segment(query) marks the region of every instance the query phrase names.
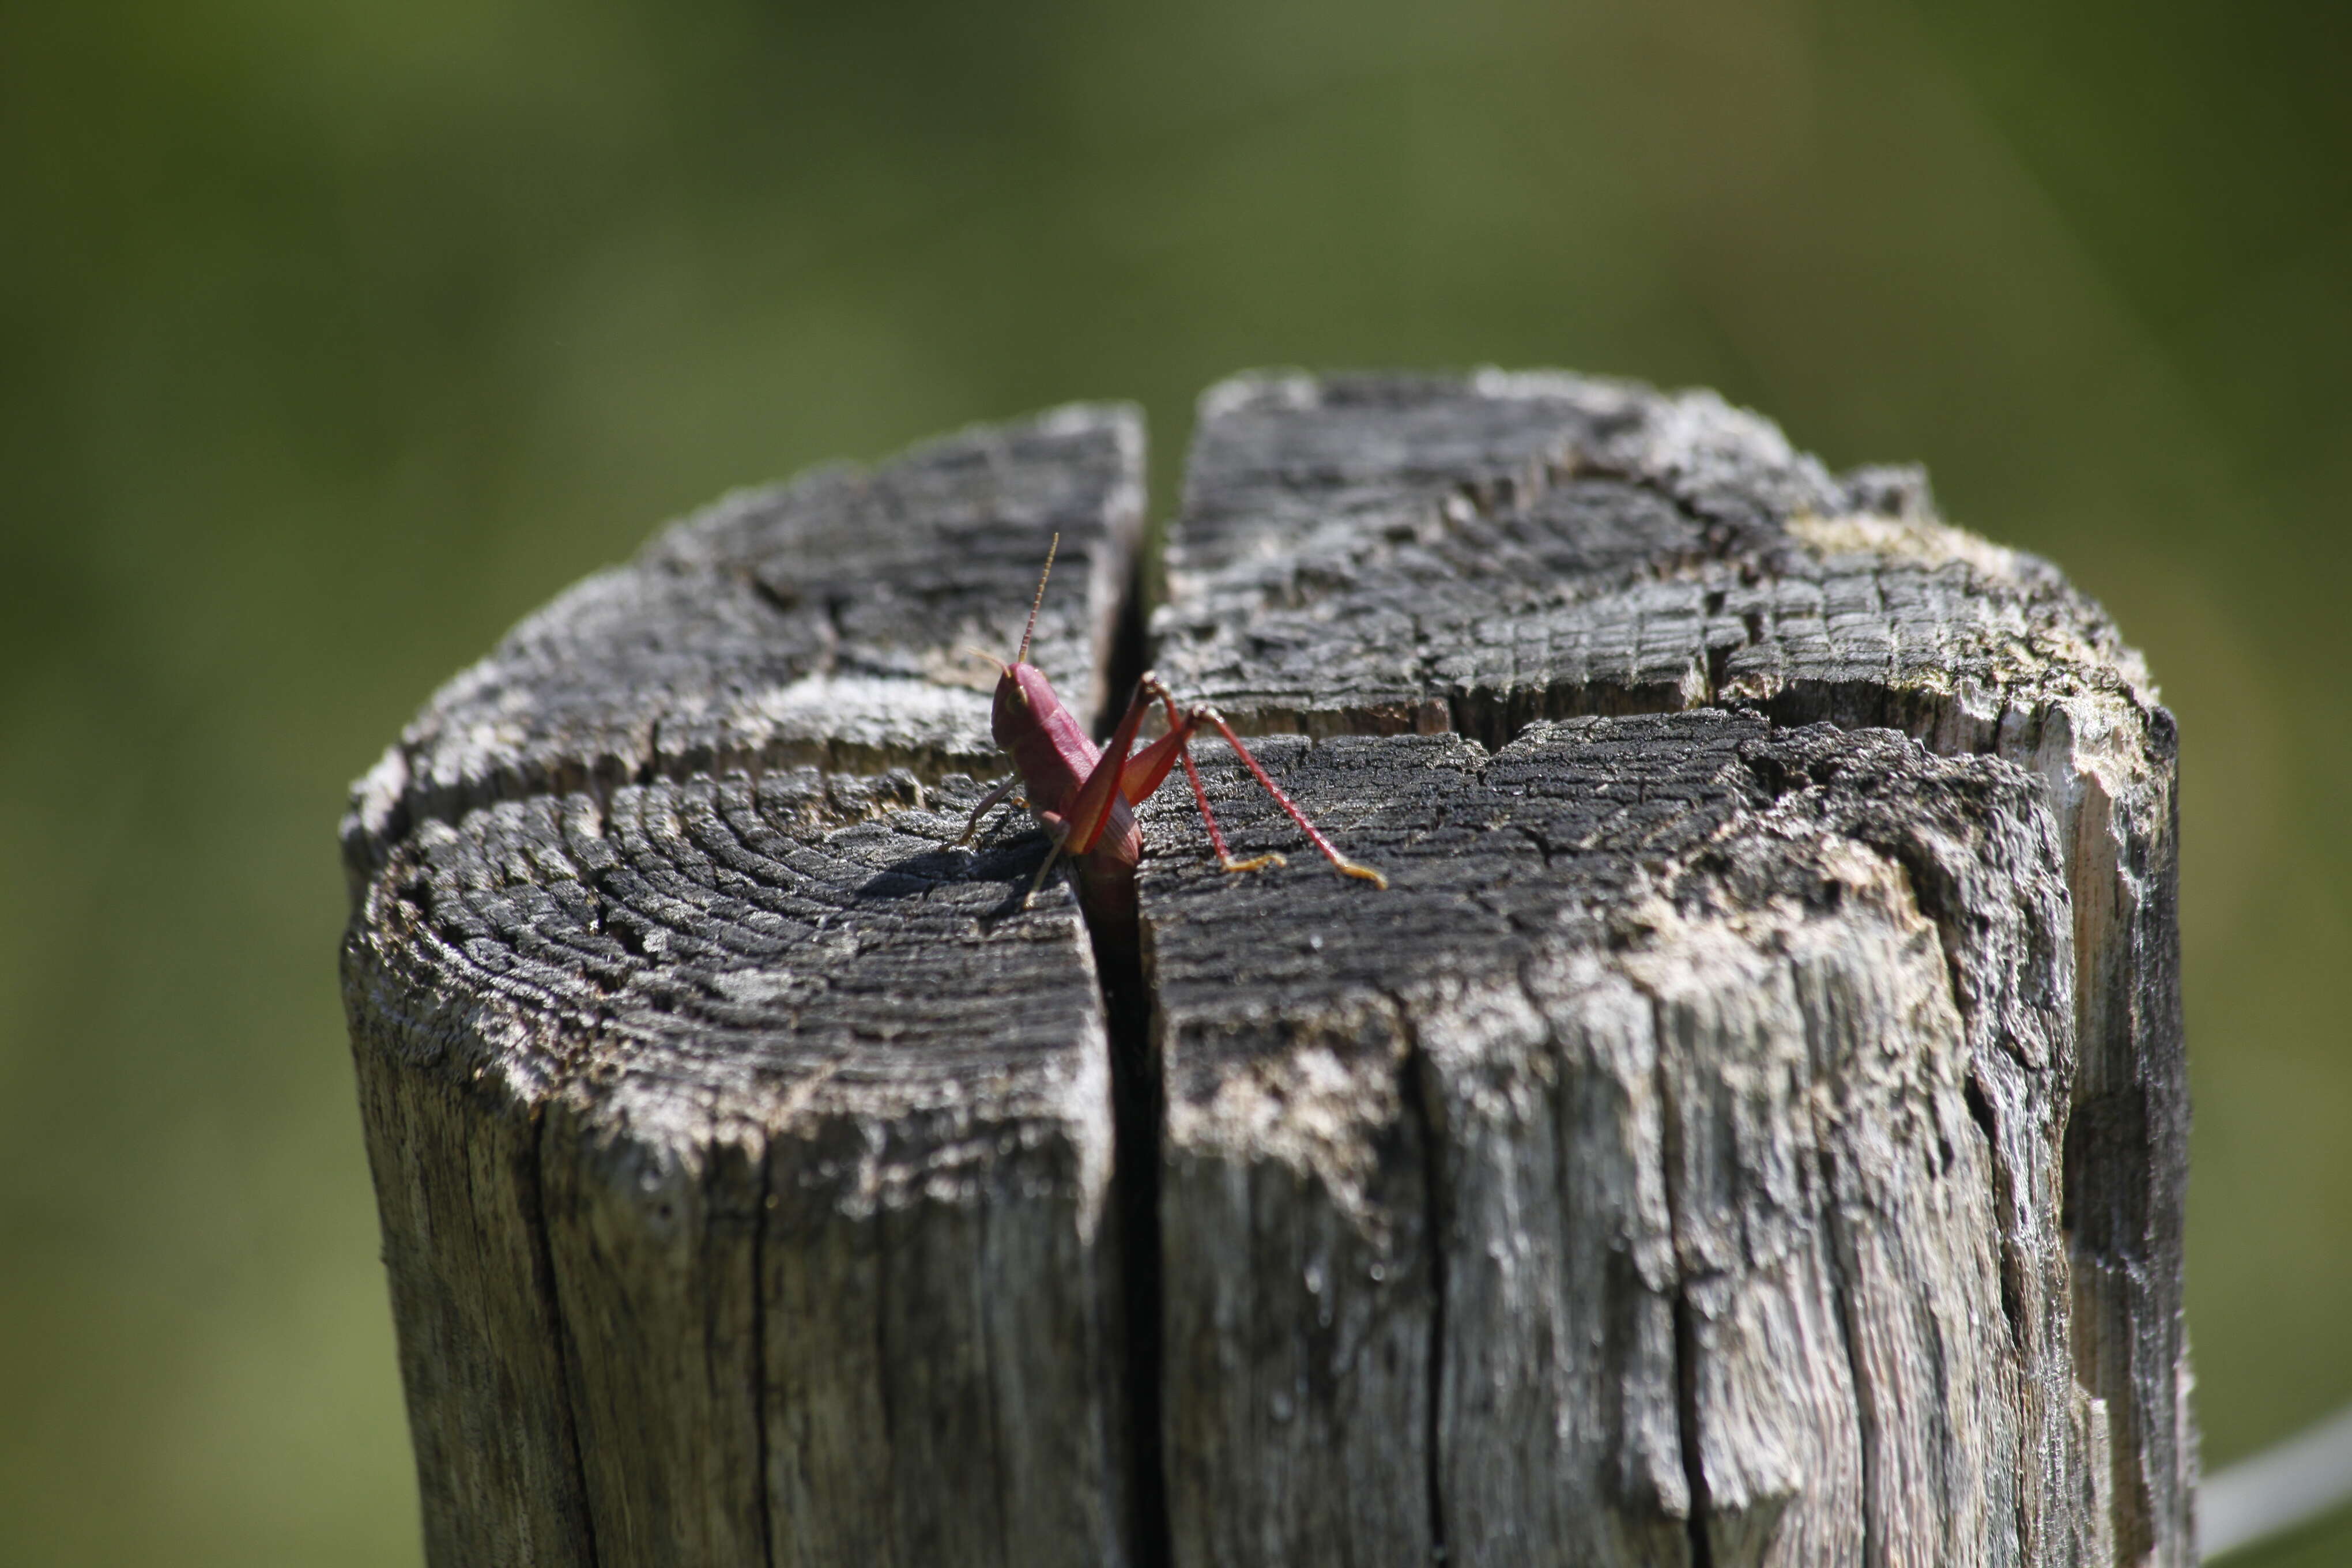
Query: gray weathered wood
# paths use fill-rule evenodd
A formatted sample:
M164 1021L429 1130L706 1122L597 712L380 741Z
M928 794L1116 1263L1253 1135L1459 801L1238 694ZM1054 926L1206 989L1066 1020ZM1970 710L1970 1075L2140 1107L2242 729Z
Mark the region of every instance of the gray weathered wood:
M1180 790L1146 808L1139 955L1055 888L1017 908L1039 840L1001 830L968 857L948 849L992 763L982 675L953 650L1014 641L1047 532L1066 534L1037 659L1099 710L1140 511L1140 430L1128 413L1076 409L730 500L560 599L438 696L358 793L344 839L356 897L346 980L434 1562L1344 1563L2187 1563L2192 1455L2179 1287L2185 1122L2175 958L2171 729L2133 654L2053 569L1936 521L1916 473L1832 475L1721 403L1563 375L1240 379L1205 397L1151 651L1172 686L1215 700L1342 846L1391 875L1386 893L1329 875L1215 745L1202 768L1238 848L1289 851L1288 868L1228 878L1203 858Z
M558 600L443 692L361 788L344 841L360 892L344 971L423 1489L428 1556L437 1563L1118 1563L1130 1536L1108 1060L1099 985L1073 901L1059 890L1008 919L1037 853L1017 838L969 857L950 850L990 757L986 687L955 648L1015 642L1050 532L1061 531L1068 591L1043 616L1035 657L1076 692L1102 664L1140 517L1141 430L1127 410L1076 409L937 444L874 474L843 470L730 500Z
M1154 637L1162 675L1218 702L1243 730L1319 735L1449 731L1499 746L1537 719L1739 707L1790 726L1892 727L1993 779L2040 782L1977 838L2050 841L2058 858L2049 889L2021 871L1991 883L2000 900L2054 897L2060 915L1980 956L2013 984L1973 994L1969 952L2000 912L1929 881L1908 901L1940 934L1997 1208L2002 1294L2012 1321L2015 1422L1989 1437L2021 1453L2014 1526L1990 1524L1930 1560L2070 1561L2051 1534L2098 1541L2083 1514L2084 1455L2105 1450L2116 1561L2188 1563L2193 1458L2179 1283L2187 1109L2178 1010L2172 722L2108 621L2048 566L1936 521L1916 473L1885 469L1835 479L1762 422L1701 393L1675 398L1567 375L1486 374L1467 378L1242 377L1206 395ZM1570 1062L1600 1026L1471 987L1458 1004L1410 989L1459 973L1502 933L1471 934L1465 889L1434 894L1425 936L1390 935L1361 961L1386 991L1333 989L1357 939L1420 897L1410 876L1377 911L1311 886L1297 893L1325 941L1307 984L1226 984L1193 1015L1175 975L1223 972L1263 951L1240 889L1172 927L1154 889L1182 862L1146 875L1142 912L1159 956L1172 1184L1299 1163L1284 1118L1264 1147L1233 1141L1234 1078L1199 1060L1247 1060L1276 1083L1332 1027L1371 1041L1349 1081L1315 1079L1364 1130L1437 1173L1433 1199L1461 1234L1368 1206L1362 1184L1323 1169L1292 1200L1403 1249L1371 1298L1425 1319L1438 1351L1435 1512L1422 1528L1460 1548L1532 1527L1532 1500L1485 1521L1482 1488L1587 1500L1597 1487L1507 1441L1528 1478L1468 1436L1495 1430L1465 1380L1541 1402L1494 1325L1555 1314L1538 1338L1645 1318L1627 1300L1580 1298L1574 1260L1515 1264L1496 1302L1447 1264L1549 1243L1513 1207L1477 1228L1501 1160L1528 1158L1524 1110L1457 1148L1432 1131L1477 1127L1475 1081L1531 1053ZM1707 1338L1741 1288L1675 1224L1686 1313L1701 1395L1683 1447L1717 1535L1732 1499L1763 1522L1789 1487L1799 1540L1810 1510L1840 1516L1848 1485L1872 1489L1874 1560L1900 1561L1944 1505L1910 1485L1917 1466L1969 1464L1960 1437L1938 1453L1881 1452L1891 1428L1827 1379L1780 1473L1707 1429L1708 1377L1760 1386L1812 1356L1836 1300L1867 1311L1854 1259L1815 1261L1814 1300L1727 1363ZM1768 1037L1781 1049L1833 1026L1810 1003L1758 1013L1750 968L1793 938L1750 915L1749 955L1686 968L1687 1005L1700 1060ZM1550 1407L1559 1443L1599 1420L1598 1459L1659 1519L1685 1518L1692 1502L1632 1435L1664 1430L1655 1387L1611 1413L1584 1405ZM1171 1472L1181 1484L1197 1448L1246 1470L1223 1384L1171 1360ZM1406 795L1410 766L1365 763L1371 776L1325 802L1345 841L1379 864L1388 837L1375 803ZM1171 1324L1190 1321L1183 1291L1204 1273L1177 1261L1186 1201L1169 1202ZM1916 1312L1938 1284L1924 1262L1888 1279L1887 1313ZM1629 1220L1602 1225L1648 1272L1632 1301L1668 1285ZM1665 995L1617 958L1599 973L1660 1010ZM1718 1194L1751 1230L1788 1196ZM1403 1057L1426 1082L1418 1121L1389 1079ZM1600 1222L1572 1206L1604 1182L1563 1190L1569 1235L1590 1239ZM1871 1169L1864 1144L1822 1146L1843 1182ZM1589 1139L1640 1138L1581 1126L1549 1132L1590 1162ZM1255 1208L1255 1236L1327 1223ZM1580 841L1503 813L1498 824L1554 847ZM1351 1468L1330 1483L1391 1497L1382 1474ZM1390 1283L1436 1273L1422 1306ZM1308 1441L1261 1425L1275 1457ZM1443 823L1497 808L1481 801L1444 808ZM1751 1560L1737 1541L1717 1540L1715 1562ZM1466 1028L1481 1045L1413 1047ZM1556 936L1545 963L1593 945ZM1668 861L1644 890L1690 874ZM1872 1325L1848 1323L1860 1359ZM1564 912L1516 916L1549 930ZM1556 847L1535 861L1559 881ZM1895 1136L1866 1119L1854 1138ZM1891 1195L1878 1218L1906 1225Z

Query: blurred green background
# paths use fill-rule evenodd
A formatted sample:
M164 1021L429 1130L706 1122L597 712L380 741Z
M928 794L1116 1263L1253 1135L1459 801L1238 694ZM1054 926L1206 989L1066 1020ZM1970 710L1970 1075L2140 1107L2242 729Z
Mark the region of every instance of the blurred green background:
M1924 459L1955 520L2061 561L2147 651L2184 731L2186 984L2197 1089L2191 1299L2208 1461L2224 1464L2352 1396L2352 1073L2344 1010L2352 765L2340 690L2352 447L2352 8L2277 1L1337 5L771 6L635 0L34 0L0 16L0 1563L414 1563L414 1489L334 973L345 899L332 837L344 791L433 687L560 587L725 488L1082 395L1148 405L1163 511L1199 387L1244 365L1556 364L1723 389L1832 461ZM2336 1521L2249 1563L2352 1561L2352 1521Z

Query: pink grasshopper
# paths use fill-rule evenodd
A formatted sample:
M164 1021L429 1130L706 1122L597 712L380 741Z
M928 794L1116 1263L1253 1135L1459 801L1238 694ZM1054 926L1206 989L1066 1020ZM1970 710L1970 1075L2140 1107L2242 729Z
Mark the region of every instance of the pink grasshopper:
M984 814L1025 785L1028 805L1051 839L1051 848L1024 897L1024 907L1058 858L1068 854L1078 867L1082 896L1129 892L1142 845L1133 809L1159 788L1181 760L1220 868L1235 873L1286 863L1277 853L1234 860L1213 815L1188 747L1202 724L1213 725L1255 779L1339 872L1387 888L1381 872L1344 857L1273 781L1220 713L1205 705L1182 710L1153 674L1146 673L1111 739L1099 752L1044 675L1025 659L1059 539L1055 534L1014 661L1010 665L982 652L1002 672L992 701L992 736L1014 763L1015 773L990 790L974 808L959 846L969 843ZM1156 700L1165 710L1169 731L1139 752L1133 750L1142 722Z

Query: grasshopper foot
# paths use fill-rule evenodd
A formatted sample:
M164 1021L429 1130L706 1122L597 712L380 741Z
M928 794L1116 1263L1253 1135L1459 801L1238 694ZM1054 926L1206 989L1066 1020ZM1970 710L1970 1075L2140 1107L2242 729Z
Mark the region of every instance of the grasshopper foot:
M1237 860L1220 855L1218 863L1221 870L1231 873L1255 871L1273 867L1286 866L1287 862L1284 857L1276 853L1270 853L1242 860Z

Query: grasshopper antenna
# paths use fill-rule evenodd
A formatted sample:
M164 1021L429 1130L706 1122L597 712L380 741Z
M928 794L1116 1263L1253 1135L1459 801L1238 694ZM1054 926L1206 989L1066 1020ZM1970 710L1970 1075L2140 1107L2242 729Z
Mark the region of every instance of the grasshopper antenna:
M1045 563L1014 662L1016 664L1025 662L1035 622L1041 607L1043 596L1058 546L1059 531L1053 535Z

